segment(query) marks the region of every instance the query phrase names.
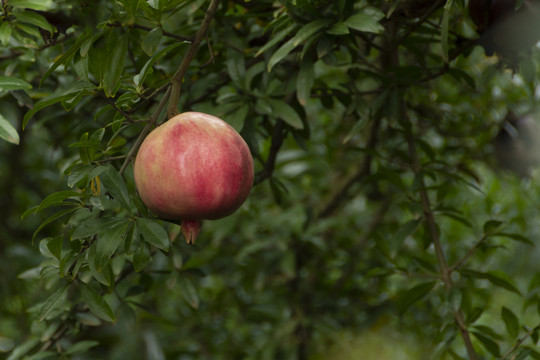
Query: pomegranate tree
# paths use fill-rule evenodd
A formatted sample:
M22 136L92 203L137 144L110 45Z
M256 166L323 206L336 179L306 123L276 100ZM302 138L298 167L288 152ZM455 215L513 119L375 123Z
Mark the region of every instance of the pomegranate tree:
M249 194L253 181L253 162L248 146L239 134L229 125L215 116L198 112L186 112L172 118L152 131L142 143L135 160L134 173L137 190L144 204L153 212L164 219L180 221L182 231L188 243L194 243L205 219L215 220L230 215L241 206Z

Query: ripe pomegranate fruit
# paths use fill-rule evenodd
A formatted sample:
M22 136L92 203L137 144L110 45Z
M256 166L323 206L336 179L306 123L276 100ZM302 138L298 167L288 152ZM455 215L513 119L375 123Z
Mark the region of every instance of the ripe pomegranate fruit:
M186 112L172 118L152 131L145 139L141 145L135 160L134 173L136 187L143 202L152 212L167 220L180 220L181 229L188 243L194 243L205 219L215 220L230 215L242 205L249 194L253 181L253 161L248 146L239 134L229 124L214 116L198 112Z

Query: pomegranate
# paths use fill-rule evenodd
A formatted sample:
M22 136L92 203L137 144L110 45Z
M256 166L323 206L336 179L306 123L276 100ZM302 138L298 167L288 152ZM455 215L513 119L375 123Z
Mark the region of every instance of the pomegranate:
M194 243L205 219L215 220L230 215L244 203L252 186L254 173L253 162L248 146L239 134L229 124L214 116L198 112L186 112L172 118L152 131L145 139L141 145L135 160L134 171L135 182L139 195L146 206L157 215L167 220L180 220L181 228L188 244Z

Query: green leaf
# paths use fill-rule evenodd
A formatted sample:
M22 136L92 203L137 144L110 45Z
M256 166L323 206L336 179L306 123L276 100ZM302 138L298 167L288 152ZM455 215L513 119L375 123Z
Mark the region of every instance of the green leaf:
M115 168L107 164L106 169L100 176L100 178L103 184L112 197L122 202L125 207L129 209L131 204L128 190L125 182L123 178Z
M497 232L491 235L494 237L503 237L520 242L526 244L533 246L535 246L535 243L523 235L514 233Z
M129 17L134 17L136 14L137 10L139 6L139 0L124 0L122 1Z
M314 34L330 24L332 20L326 19L317 19L303 26L298 32L293 39L294 46L298 46L305 41Z
M311 36L325 27L330 24L331 20L325 19L319 19L311 22L303 26L293 38L288 41L277 50L270 58L267 67L269 73L273 67L289 54L292 50L305 41Z
M108 65L105 71L103 79L103 87L106 97L112 97L115 95L124 67L124 62L126 57L128 45L128 33L126 32L123 36L113 41L109 40L110 42L108 47L111 47L108 57Z
M166 54L170 51L180 46L190 44L187 42L178 42L173 44L166 47L155 54L148 60L139 73L139 74L135 75L133 79L139 91L140 91L142 85L147 75L152 72L152 67L155 62Z
M191 306L196 309L199 307L199 298L196 290L192 282L185 276L181 276L179 280L179 287L181 291L181 294L185 301Z
M47 248L53 256L59 260L60 261L62 257L63 236L57 236L57 237L50 239L47 243Z
M506 328L507 331L510 336L510 337L515 338L518 336L519 332L519 321L517 317L511 310L506 307L503 306L501 312L501 316L505 324Z
M111 322L115 322L115 316L112 310L103 297L93 288L80 280L79 287L82 297L84 301L88 306L93 314L102 319Z
M81 208L78 206L71 208L60 211L54 214L41 223L37 229L35 231L32 237L32 244L36 237L39 232L46 226L56 220L62 217L70 214Z
M53 206L64 205L68 205L72 206L77 204L73 202L65 202L63 201L72 198L76 198L77 202L82 205L80 199L82 195L81 193L76 191L70 190L64 190L66 191L61 191L53 193L44 198L35 211L36 213L45 209Z
M426 296L435 286L436 282L431 281L431 282L422 283L415 286L398 295L396 300L396 304L397 308L400 313L404 313L409 307Z
M379 23L379 19L377 17L373 17L367 14L361 13L352 16L345 20L344 23L346 25L350 28L359 31L363 32L376 33L381 33L384 31L384 27Z
M97 271L99 272L110 262L111 258L125 237L128 225L129 225L129 220L120 218L115 223L110 225L109 227L98 232L97 237L94 263Z
M40 308L39 317L40 322L46 319L49 314L60 306L63 305L63 301L67 292L69 288L70 283L65 283L59 287L54 293L50 295Z
M96 256L97 247L93 245L88 252L88 267L94 279L95 279L100 283L108 287L113 283L114 279L114 275L111 270L110 263L103 266L98 270L97 266L101 265L95 261L99 261L97 254Z
M495 220L489 220L485 222L483 226L483 233L486 235L490 234L497 229L504 223L503 221Z
M244 54L236 50L232 49L227 52L227 59L226 63L229 75L232 81L236 83L241 84L246 72L246 67Z
M255 57L256 57L260 55L283 40L284 38L294 30L297 29L297 26L298 25L294 24L284 29L277 34L273 34L270 41L267 42L264 46L259 49L255 55Z
M400 248L405 239L409 236L413 235L419 227L423 222L423 218L417 218L419 219L414 219L407 222L400 227L395 233L392 240L396 247Z
M9 6L12 6L16 8L26 8L36 10L44 11L49 10L52 6L54 1L50 0L9 0Z
M18 89L27 90L32 89L32 85L27 82L21 79L15 77L9 76L0 76L0 90L20 90Z
M270 72L272 68L290 53L296 46L295 44L294 46L294 38L288 41L279 48L270 58L268 62L267 69L268 72Z
M137 218L136 221L137 226L144 240L162 250L168 251L170 246L170 242L167 233L164 228L155 221L150 219L142 218Z
M300 117L294 109L289 105L282 100L272 99L267 99L267 100L271 106L273 111L273 115L279 118L289 125L296 129L303 129L304 127L303 123Z
M508 276L501 272L494 272L496 271L488 272L481 272L473 270L468 269L464 269L459 272L463 275L476 278L488 280L494 285L516 293L516 294L521 295L521 293L512 282L508 277Z
M96 87L91 83L87 81L81 81L76 83L68 90L60 94L54 94L39 102L34 105L33 109L29 110L25 115L23 119L23 128L24 130L28 122L32 117L35 113L44 108L57 103L71 100L74 97L78 95L78 93L88 94L92 94Z
M19 360L37 345L41 342L39 337L31 337L31 338L15 348L11 353L7 360Z
M141 46L143 50L148 56L152 56L158 47L159 47L162 36L162 28L160 27L156 27L147 33L143 40L141 44Z
M493 356L498 357L500 356L500 350L499 346L495 341L481 333L476 331L472 332L474 335L480 342L487 351L493 355Z
M67 348L63 353L63 355L72 355L80 353L84 353L86 352L93 347L98 346L99 342L98 341L90 340L84 340L86 341L81 341L74 344Z
M0 138L1 138L13 144L19 145L20 140L19 136L16 130L11 124L8 120L6 120L0 113Z
M515 360L523 360L527 359L532 352L532 349L522 348L518 353L515 358L512 359Z
M2 46L7 47L9 44L12 32L12 28L9 22L3 22L0 26L0 42Z
M245 120L249 111L249 105L244 103L234 111L230 114L226 116L225 120L237 131L240 132L244 126Z
M150 250L146 243L142 243L135 252L133 256L133 265L136 272L139 272L143 270L148 264L152 258Z
M311 90L313 86L315 78L314 63L306 57L303 59L299 73L297 79L296 89L297 93L297 98L299 102L302 106L306 106L307 102L310 98L311 94Z
M29 24L34 25L48 31L51 35L55 33L55 28L50 24L47 21L44 17L36 12L30 11L24 11L22 12L17 12L16 15L17 20Z
M327 34L336 35L345 35L350 33L349 29L345 23L340 21L340 22L335 23L327 32Z
M55 70L61 65L66 64L71 57L78 51L83 43L93 35L89 33L79 37L74 45L65 51L59 59L55 61L55 62L47 71L43 76L40 82L39 86L41 87L43 83L50 75Z
M5 353L10 351L15 345L15 343L13 339L4 336L0 336L0 353Z

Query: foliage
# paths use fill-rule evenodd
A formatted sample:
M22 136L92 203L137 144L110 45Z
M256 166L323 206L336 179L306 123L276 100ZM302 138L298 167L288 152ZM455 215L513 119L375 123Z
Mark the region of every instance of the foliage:
M467 12L467 1L426 1L301 0L212 0L2 0L0 35L0 151L5 160L0 164L0 234L0 351L11 359L123 359L129 357L155 359L309 359L370 356L374 348L387 346L388 357L435 359L540 359L536 346L540 327L540 274L536 268L540 188L534 178L523 180L499 170L493 158L493 140L508 110L521 115L536 111L538 49L514 64L486 54L476 43L477 34ZM185 245L178 225L158 219L145 208L135 190L131 162L145 134L172 113L190 110L206 112L221 117L237 129L248 143L256 164L255 185L245 206L229 217L205 223L196 245Z

